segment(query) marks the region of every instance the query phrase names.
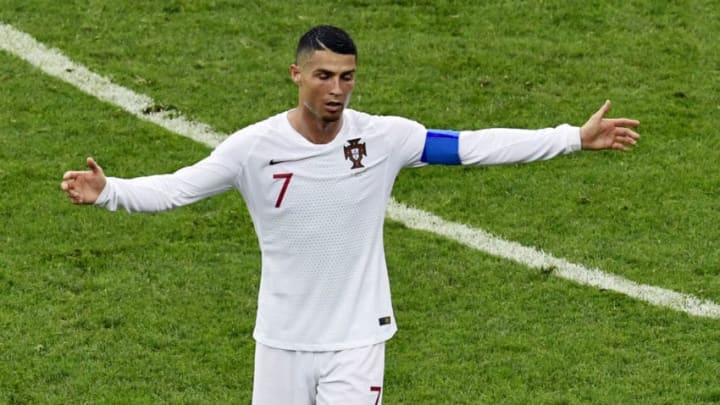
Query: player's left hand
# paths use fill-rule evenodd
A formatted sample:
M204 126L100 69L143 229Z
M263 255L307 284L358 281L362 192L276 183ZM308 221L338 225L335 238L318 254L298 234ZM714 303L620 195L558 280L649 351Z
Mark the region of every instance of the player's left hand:
M611 106L611 102L608 99L603 106L594 114L590 118L581 128L581 139L582 149L587 150L592 150L613 149L623 151L627 151L628 147L636 145L640 135L630 128L636 128L640 124L638 120L623 118L612 119L604 118Z

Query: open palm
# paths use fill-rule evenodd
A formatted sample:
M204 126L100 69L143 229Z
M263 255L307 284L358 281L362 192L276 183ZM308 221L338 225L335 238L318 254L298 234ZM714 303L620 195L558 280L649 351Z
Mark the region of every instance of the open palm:
M623 118L612 119L604 118L611 106L609 99L581 128L581 134L582 148L588 150L616 149L615 150L627 151L629 146L634 146L641 135L630 128L636 128L639 124L638 120Z

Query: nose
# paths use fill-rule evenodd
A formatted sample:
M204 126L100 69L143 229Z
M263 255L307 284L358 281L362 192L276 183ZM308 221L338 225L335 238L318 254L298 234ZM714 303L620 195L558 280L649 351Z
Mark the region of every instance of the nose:
M332 80L332 86L330 90L330 94L336 96L342 95L343 93L341 86L340 80L342 80L338 77L337 77Z

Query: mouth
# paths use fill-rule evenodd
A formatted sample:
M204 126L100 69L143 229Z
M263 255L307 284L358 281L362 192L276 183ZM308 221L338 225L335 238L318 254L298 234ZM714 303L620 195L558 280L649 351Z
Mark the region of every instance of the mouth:
M338 101L331 101L326 103L325 104L326 109L330 112L337 112L341 110L344 106L344 104Z

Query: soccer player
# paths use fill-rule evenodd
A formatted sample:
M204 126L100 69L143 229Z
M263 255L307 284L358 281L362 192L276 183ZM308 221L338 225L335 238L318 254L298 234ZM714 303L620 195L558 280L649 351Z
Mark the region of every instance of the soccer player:
M385 343L396 332L383 244L384 214L396 176L402 168L434 164L457 165L486 165L538 161L581 150L614 149L624 151L636 144L639 135L632 129L640 124L634 119L606 119L610 104L609 100L581 127L565 125L538 130L496 129L461 131L427 129L414 120L393 116L375 116L347 108L355 82L357 50L348 33L333 26L316 26L299 39L295 63L290 66L290 76L298 88L298 106L235 132L206 158L174 173L127 179L108 177L91 157L86 162L90 170L65 172L61 187L75 204L95 204L112 211L153 212L176 208L234 188L242 194L251 216L262 254L261 278L254 338L256 343L253 404L358 404L377 405L382 401Z

